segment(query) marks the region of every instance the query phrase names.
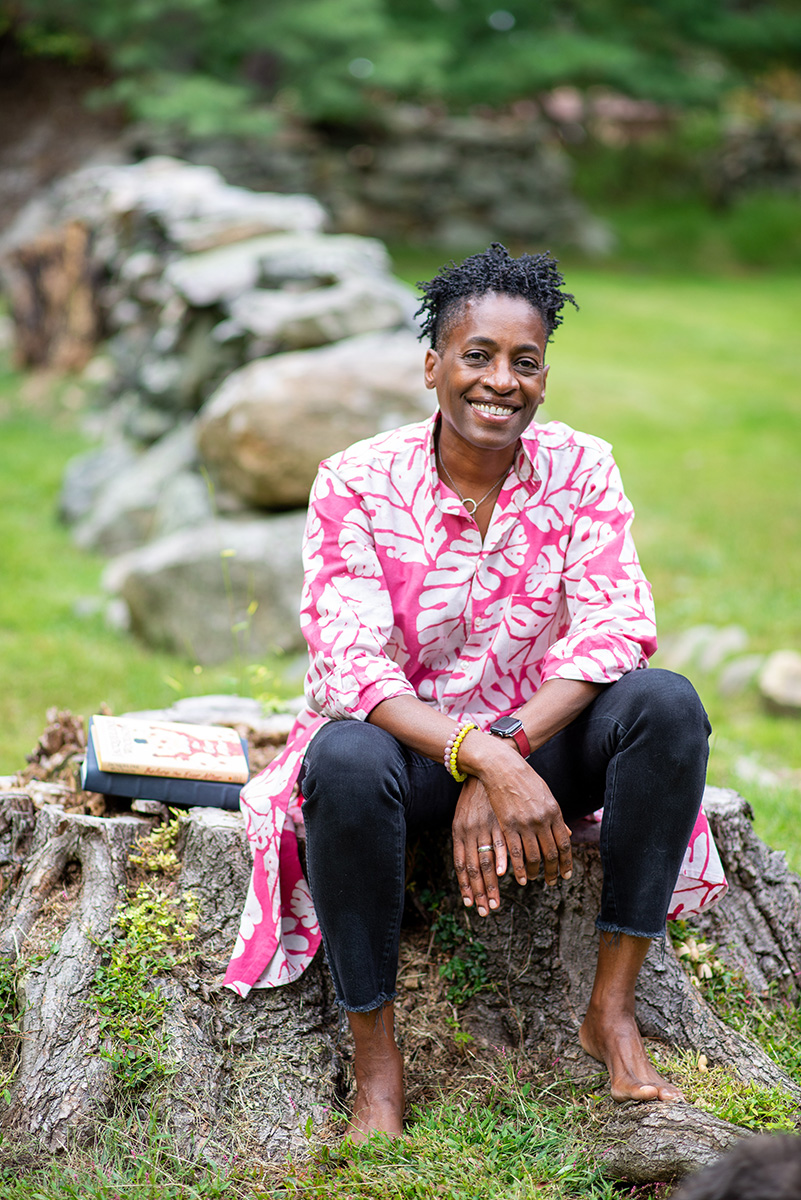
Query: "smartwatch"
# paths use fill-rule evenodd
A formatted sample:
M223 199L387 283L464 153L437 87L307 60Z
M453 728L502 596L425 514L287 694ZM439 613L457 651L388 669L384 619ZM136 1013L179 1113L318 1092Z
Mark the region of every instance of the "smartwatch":
M521 720L512 714L498 718L490 727L490 734L502 738L513 739L524 758L528 758L531 753L531 748Z

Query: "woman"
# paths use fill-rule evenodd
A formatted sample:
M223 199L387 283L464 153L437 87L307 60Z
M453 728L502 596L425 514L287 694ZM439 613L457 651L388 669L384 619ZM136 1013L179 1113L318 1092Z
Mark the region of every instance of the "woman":
M663 938L670 900L700 806L707 754L708 721L689 682L666 671L642 670L656 646L651 598L628 531L632 515L607 444L556 423L531 427L546 392L546 346L569 300L555 264L547 255L512 257L495 245L424 284L425 385L436 392L439 408L434 419L362 442L322 464L312 492L305 544L305 584L301 618L311 657L305 692L311 712L302 718L278 771L282 788L290 787L304 749L301 781L310 885L338 1001L347 1011L355 1043L356 1098L349 1133L358 1142L375 1130L397 1135L403 1127L403 1067L394 1037L393 1012L407 832L451 822L455 867L464 903L485 918L501 904L497 878L510 868L520 886L543 871L548 886L571 879L570 820L605 807L600 839L604 876L596 982L580 1034L583 1049L607 1065L615 1099L672 1099L681 1095L649 1063L634 1017L634 985L652 937ZM257 845L263 784L243 793ZM234 964L252 950L247 933L237 946L228 982L244 977ZM311 924L302 896L296 907L300 924Z

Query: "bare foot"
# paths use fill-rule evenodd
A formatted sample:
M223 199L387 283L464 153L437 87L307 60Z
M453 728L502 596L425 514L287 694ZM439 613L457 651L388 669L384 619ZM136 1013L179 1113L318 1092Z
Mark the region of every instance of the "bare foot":
M354 1067L357 1089L351 1117L345 1137L353 1144L363 1144L373 1132L397 1138L403 1131L403 1116L405 1103L403 1081L403 1059L394 1039L394 1009L391 1003L381 1009L365 1013L349 1013L348 1017L354 1037L355 1049Z
M613 1020L608 1021L590 1009L579 1032L579 1040L586 1053L606 1065L610 1076L610 1088L613 1099L619 1102L630 1100L643 1102L651 1100L672 1101L684 1099L680 1089L660 1076L649 1059L634 1017L618 1013Z
M359 1079L361 1072L357 1069L357 1090L351 1117L346 1134L349 1141L354 1144L363 1144L372 1133L380 1133L393 1137L399 1136L403 1131L404 1096L402 1059L399 1051L395 1049L395 1064L386 1061L381 1072Z

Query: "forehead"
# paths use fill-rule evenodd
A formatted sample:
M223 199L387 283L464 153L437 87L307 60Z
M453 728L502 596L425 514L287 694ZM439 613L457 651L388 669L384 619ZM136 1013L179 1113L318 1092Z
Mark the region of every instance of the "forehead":
M482 295L467 297L451 316L445 335L447 342L465 342L474 338L509 344L535 346L543 350L547 342L547 331L540 313L526 298L521 296L490 292Z

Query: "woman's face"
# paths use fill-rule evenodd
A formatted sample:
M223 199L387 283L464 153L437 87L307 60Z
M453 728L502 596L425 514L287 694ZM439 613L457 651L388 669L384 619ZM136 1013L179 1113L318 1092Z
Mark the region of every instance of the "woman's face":
M444 345L438 350L428 349L425 362L425 381L428 388L435 389L442 416L441 437L451 453L463 452L469 447L497 452L514 445L533 419L543 399L548 368L544 363L547 335L541 316L523 297L489 293L467 299L463 312L452 323Z

